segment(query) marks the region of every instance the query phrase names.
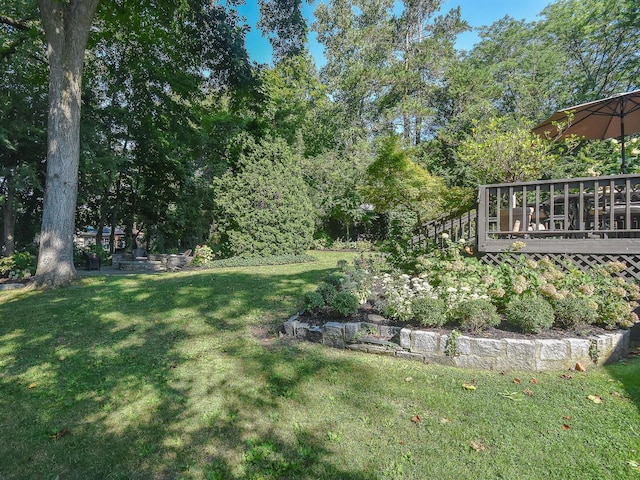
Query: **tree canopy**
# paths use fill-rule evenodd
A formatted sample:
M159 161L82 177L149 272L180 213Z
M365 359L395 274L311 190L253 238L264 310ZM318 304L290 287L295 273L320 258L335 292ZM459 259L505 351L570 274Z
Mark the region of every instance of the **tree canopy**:
M558 0L548 5L534 23L505 17L479 30L480 40L470 51L455 50L456 35L469 29L459 8L447 11L441 0L329 0L318 4L313 25L306 25L300 0L260 0L260 29L273 45L274 61L268 66L250 62L245 38L248 28L233 1L222 4L202 1L8 1L0 9L0 113L4 121L0 125L0 194L3 254L31 247L39 239L39 271L44 284L61 284L73 277L73 233L87 225L97 227L99 242L105 227L126 229L128 250L140 244L152 251L182 250L234 237L230 212L260 186L251 178L263 174L282 189L273 171L296 188L297 202L305 208L303 238L308 239L308 221L317 236L376 235L375 217L384 224L386 212L398 208L413 212L420 221L445 213L458 203L466 205L468 188L486 182L606 172L615 154L615 143L575 141L569 146L544 144L527 131L557 109L640 87L639 6L634 0ZM323 46L326 64L318 71L306 47L306 39L313 32ZM634 142L629 141L631 170L640 168ZM276 219L259 218L266 232ZM227 254L242 253L228 242ZM116 249L112 232L109 251ZM239 216L252 217L248 209Z

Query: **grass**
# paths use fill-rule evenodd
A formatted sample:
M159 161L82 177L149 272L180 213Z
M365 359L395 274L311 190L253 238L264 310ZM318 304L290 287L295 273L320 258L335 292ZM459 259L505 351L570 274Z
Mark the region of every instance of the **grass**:
M327 348L278 338L277 327L295 310L299 298L349 254L323 252L316 263L271 267L249 267L155 275L86 277L71 287L54 291L1 291L0 297L0 479L363 479L640 479L640 360L634 359L586 372L495 372L467 371ZM602 404L589 400L588 395L602 396ZM474 384L476 390L464 390L462 383Z

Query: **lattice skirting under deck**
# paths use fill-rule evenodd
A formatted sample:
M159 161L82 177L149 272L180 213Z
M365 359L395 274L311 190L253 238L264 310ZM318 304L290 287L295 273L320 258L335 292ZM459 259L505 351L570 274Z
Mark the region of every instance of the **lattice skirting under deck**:
M601 254L558 254L516 253L485 253L479 258L481 262L491 265L500 265L503 261L505 255L517 256L522 255L537 261L546 257L551 259L560 265L568 261L583 271L587 271L591 267L601 264L614 261L621 261L627 265L627 269L618 275L629 281L640 282L640 255L633 255L615 254L611 255Z

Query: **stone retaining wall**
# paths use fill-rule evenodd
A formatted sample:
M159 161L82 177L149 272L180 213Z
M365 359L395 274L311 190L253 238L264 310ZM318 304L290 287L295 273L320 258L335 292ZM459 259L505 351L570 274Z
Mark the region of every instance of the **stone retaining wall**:
M562 370L572 368L579 362L585 365L601 365L618 360L629 352L630 330L624 330L582 338L554 339L493 339L473 337L462 335L452 341L449 335L431 331L415 330L363 322L327 322L321 327L315 327L300 321L297 314L284 323L285 333L290 336L335 347L386 355L428 363L489 370L523 370L527 371Z

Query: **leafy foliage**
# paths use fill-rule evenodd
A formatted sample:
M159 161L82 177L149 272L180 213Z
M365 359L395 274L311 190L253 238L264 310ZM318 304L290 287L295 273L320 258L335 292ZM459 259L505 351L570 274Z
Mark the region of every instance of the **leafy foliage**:
M314 223L310 201L301 174L298 160L284 141L275 139L256 142L248 136L243 136L239 141L240 154L234 167L213 183L218 222L217 227L221 237L221 251L226 256L250 257L289 254L301 254L311 243Z
M444 299L429 297L414 297L411 301L411 311L416 321L421 325L425 327L438 327L444 325L448 320L448 309Z
M565 297L554 302L554 310L555 324L563 328L573 328L578 325L595 323L597 320L597 310L593 308L593 301L587 297Z
M207 264L202 265L205 267L216 268L245 267L260 266L285 265L307 263L316 261L316 258L310 255L303 254L301 255L273 255L265 257L234 257L218 259L215 259Z
M532 294L525 294L514 298L507 304L505 311L505 316L508 322L520 328L526 333L538 333L543 330L550 328L552 326L554 318L554 312L552 306L545 299L540 296Z
M477 333L489 327L495 327L499 325L501 320L496 307L489 299L476 299L461 303L456 307L453 315L460 323L463 329L470 332Z
M215 255L212 249L207 245L196 245L194 252L194 257L191 263L192 266L208 265L215 259Z
M304 294L302 304L302 308L304 312L308 312L314 314L321 310L325 307L325 299L320 293L316 292L308 292Z
M343 317L348 317L356 313L358 309L359 303L358 297L349 291L341 291L336 294L330 302L330 306L332 310L336 312Z
M0 258L0 276L19 279L27 278L34 274L36 269L36 259L31 253L24 251L26 252L18 252L10 256Z
M337 293L337 288L332 284L326 282L322 282L317 286L316 292L321 295L322 298L325 303L330 304Z
M508 126L505 119L492 118L485 123L474 128L471 137L461 145L459 152L460 158L471 166L479 183L498 183L540 179L553 163L554 159L550 152L551 148L548 142L531 132L523 126Z
M444 197L445 185L442 179L432 176L410 158L409 154L401 145L397 136L388 136L381 141L376 160L368 167L366 183L363 189L366 198L375 205L379 212L389 211L399 207L414 213L416 223L442 216L445 211Z

